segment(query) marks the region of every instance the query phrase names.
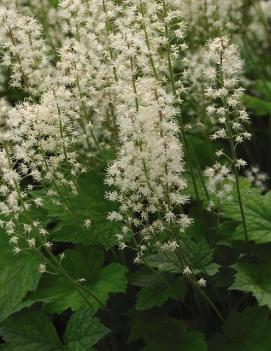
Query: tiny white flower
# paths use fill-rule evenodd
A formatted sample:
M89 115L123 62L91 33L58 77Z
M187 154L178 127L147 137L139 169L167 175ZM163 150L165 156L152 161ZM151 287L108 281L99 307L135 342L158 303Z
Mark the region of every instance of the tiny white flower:
M45 242L44 246L49 249L51 249L53 245L53 243L48 241L46 242Z
M30 238L32 239L28 239L27 241L29 248L35 248L36 244L36 242L35 238Z
M35 198L33 201L37 207L42 207L43 206L43 202L42 198Z
M46 267L47 269L46 264L40 264L39 267L39 272L41 273L45 273L46 271Z
M197 283L199 283L197 284L201 287L206 287L207 286L207 282L204 278L200 278Z
M192 273L192 271L189 266L186 266L183 270L183 274L188 276L189 275L193 274Z
M83 226L87 229L89 229L91 225L92 222L90 222L92 221L88 218L84 220Z
M217 152L216 150L216 155L218 158L222 156L223 156L224 153L223 150L218 150Z
M13 249L13 253L16 254L20 253L21 251L21 249L17 246L16 245Z
M247 162L245 160L241 159L237 159L236 162L235 166L239 169L247 165Z

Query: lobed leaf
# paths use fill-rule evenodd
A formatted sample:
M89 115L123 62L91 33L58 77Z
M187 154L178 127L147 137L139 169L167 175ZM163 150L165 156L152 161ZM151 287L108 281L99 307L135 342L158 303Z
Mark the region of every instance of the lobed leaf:
M259 305L262 306L267 305L271 310L271 263L269 258L263 262L257 263L242 262L236 263L233 267L236 271L234 282L230 288L232 290L240 290L245 292L250 293L257 299Z
M100 322L98 318L93 317L93 312L89 310L82 310L73 314L69 321L65 331L64 339L65 347L65 351L88 351L93 350L92 347L101 339L108 334L109 330L103 326Z

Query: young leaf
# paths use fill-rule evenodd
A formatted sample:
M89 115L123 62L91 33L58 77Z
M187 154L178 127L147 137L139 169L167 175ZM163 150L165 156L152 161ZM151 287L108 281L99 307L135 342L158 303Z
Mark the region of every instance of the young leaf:
M67 325L64 337L65 351L88 351L93 350L92 347L101 339L108 334L109 330L103 326L97 318L93 317L93 312L89 310L82 310L73 314Z

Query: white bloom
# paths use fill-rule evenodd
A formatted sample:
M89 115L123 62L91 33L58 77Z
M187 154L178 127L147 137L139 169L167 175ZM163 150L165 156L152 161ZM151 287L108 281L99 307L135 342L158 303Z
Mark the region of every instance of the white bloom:
M0 35L2 39L0 45L5 50L2 62L6 67L11 67L12 73L12 85L15 87L19 87L23 86L33 94L37 94L47 89L49 83L50 69L46 46L42 38L41 27L34 18L28 16L24 16L14 9L10 8L0 7Z
M41 273L45 273L46 271L46 267L47 269L46 264L40 264L39 267L39 272Z
M89 229L91 225L92 222L90 222L92 221L88 218L84 220L83 226L87 229Z
M233 189L234 179L231 169L225 165L217 162L213 166L205 169L204 174L207 179L206 185L209 192L215 196L219 202L224 200L228 198L231 194ZM209 211L213 207L214 203L212 206L208 205Z
M13 249L13 253L16 254L20 253L21 251L21 249L17 246L16 245Z
M38 207L42 207L43 205L43 199L41 198L36 198L33 200L36 206Z
M35 248L36 244L36 242L35 238L30 238L32 239L28 239L27 241L29 248Z
M267 186L266 184L268 180L269 179L267 174L263 172L261 172L259 167L257 166L252 166L252 167L246 170L245 173L246 178L247 178L252 185L258 188L263 192L267 190Z
M192 274L192 271L189 266L186 266L183 270L183 274L188 276Z
M241 159L237 159L236 162L235 166L239 169L246 166L247 164L247 162L245 160Z
M197 283L199 283L197 284L201 287L206 287L207 286L207 282L204 278L200 278Z

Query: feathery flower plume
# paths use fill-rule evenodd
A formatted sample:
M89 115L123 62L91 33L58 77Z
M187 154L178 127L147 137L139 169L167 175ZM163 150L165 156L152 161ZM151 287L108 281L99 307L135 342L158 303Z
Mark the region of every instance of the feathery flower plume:
M120 203L119 210L109 214L108 219L123 222L122 232L117 237L120 248L124 248L131 243L137 250L136 262L142 262L146 253L152 250L175 251L178 247L179 233L183 231L190 225L191 221L183 212L182 207L189 200L184 193L186 182L182 175L184 167L182 146L178 138L179 130L174 117L179 114L179 96L182 86L174 83L173 68L174 60L179 57L178 46L173 44L173 39L182 40L184 31L178 8L179 1L148 1L138 0L135 2L125 1L121 16L114 22L117 28L112 42L117 79L113 87L118 94L119 103L116 107L117 121L121 146L117 158L109 167L106 182L117 189L107 194L109 199ZM164 86L167 81L171 81L172 94L167 91Z
M50 64L47 57L47 49L43 39L42 38L41 27L34 18L22 15L15 9L8 9L4 7L0 7L0 35L2 39L0 45L1 49L3 50L2 65L11 68L11 86L23 88L35 95L37 95L46 90L49 84L50 70Z
M111 42L112 38L110 32L109 23L116 14L119 9L109 1L104 2L95 0L87 2L76 0L65 0L60 2L59 14L67 26L63 29L72 37L65 40L60 51L60 60L57 66L58 73L56 79L59 83L64 85L71 89L74 95L74 99L78 101L80 107L81 115L80 123L84 141L88 149L101 151L111 146L115 146L117 139L117 133L116 118L114 108L117 99L112 88L112 84L116 82L116 78L112 60L113 56Z
M195 47L204 43L211 37L219 35L221 29L229 33L238 33L244 22L245 15L249 13L249 4L243 0L184 0L182 7L183 13L186 20L187 28L187 35L190 40L191 45Z
M248 115L242 104L242 97L245 90L239 86L239 78L242 67L242 61L237 46L230 43L229 38L224 36L215 39L209 42L206 48L206 52L204 58L206 66L204 73L205 78L208 83L208 86L205 91L205 97L210 106L207 106L207 113L215 118L217 122L217 130L211 136L211 140L224 139L229 142L230 152L229 156L225 151L219 151L219 156L224 156L230 161L234 175L237 193L237 197L243 224L245 240L248 244L248 234L242 200L239 181L239 169L246 165L246 161L242 159L238 159L236 151L238 145L251 138L251 134L245 129L249 119Z
M135 261L141 261L141 257L147 249L157 246L163 250L175 251L178 244L172 232L175 231L179 232L185 230L190 224L190 219L182 213L182 207L188 200L183 191L186 187L186 182L182 175L183 170L182 147L177 137L178 129L173 117L176 112L169 97L161 87L153 80L144 80L137 82L138 88L138 97L139 109L135 111L133 116L125 111L119 121L120 133L123 143L117 158L109 168L106 182L110 185L114 185L117 189L107 194L108 199L120 202L119 212L109 213L109 219L123 222L122 233L118 235L119 246L123 248L130 239L131 232L133 231L138 244L139 251ZM164 240L159 236L164 233L169 233Z
M25 175L31 174L34 180L38 182L50 182L57 185L65 185L71 188L71 190L76 194L76 187L72 180L78 176L83 170L82 166L77 159L77 155L75 151L78 135L76 128L76 121L78 118L78 111L74 105L70 91L60 88L56 90L49 91L43 95L39 104L33 104L26 102L13 109L12 114L13 121L17 121L17 126L10 132L14 142L13 150L15 158L20 161L20 166L21 172Z
M233 142L235 146L251 138L251 134L245 130L245 126L249 119L248 115L242 104L242 97L244 93L244 89L239 86L240 71L242 70L242 61L236 45L230 43L228 37L223 37L215 39L209 43L204 56L205 64L204 76L207 82L208 86L205 90L205 96L210 105L206 107L209 116L215 118L219 127L213 135L211 136L212 140L221 139L226 139ZM235 160L236 167L243 164Z

